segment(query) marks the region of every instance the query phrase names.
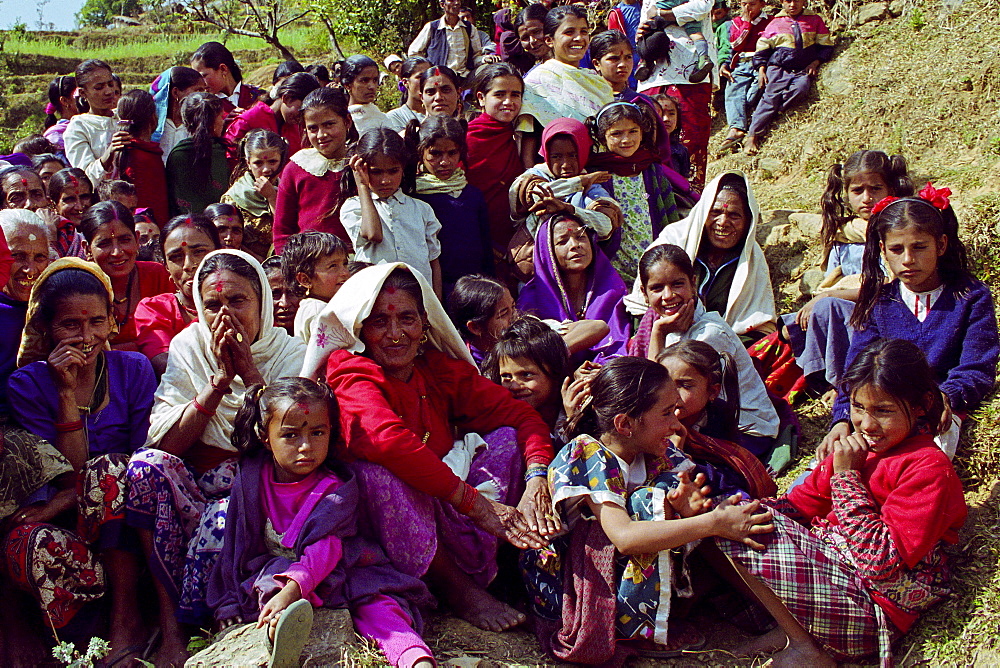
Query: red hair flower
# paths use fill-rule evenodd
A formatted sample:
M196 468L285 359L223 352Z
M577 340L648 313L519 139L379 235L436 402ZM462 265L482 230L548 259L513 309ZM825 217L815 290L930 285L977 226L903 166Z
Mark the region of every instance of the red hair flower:
M936 208L940 210L946 209L950 204L949 198L952 193L948 187L937 189L928 181L924 188L919 191L919 197L930 203Z
M890 204L900 198L892 196L886 196L872 207L871 214L873 216L879 213L884 209Z

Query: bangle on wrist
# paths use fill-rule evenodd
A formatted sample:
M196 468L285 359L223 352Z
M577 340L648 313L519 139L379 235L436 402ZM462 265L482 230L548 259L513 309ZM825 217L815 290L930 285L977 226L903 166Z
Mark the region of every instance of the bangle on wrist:
M215 416L216 412L215 410L210 410L201 405L196 398L192 400L192 404L197 412L210 418Z
M62 423L55 423L55 426L57 433L68 433L83 430L84 424L82 418L74 421Z
M468 515L472 510L479 495L479 492L469 484L463 482L463 491L462 498L457 507L458 512L464 515Z
M222 385L221 381L217 382L214 376L210 380L210 384L214 392L216 392L222 395L227 395L231 393L231 381L224 386Z

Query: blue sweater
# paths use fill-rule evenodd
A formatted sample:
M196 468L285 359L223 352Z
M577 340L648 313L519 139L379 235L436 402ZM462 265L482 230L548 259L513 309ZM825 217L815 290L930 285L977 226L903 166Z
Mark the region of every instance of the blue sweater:
M444 295L448 294L458 279L465 275L479 273L493 276L494 264L492 244L485 198L479 189L471 185L467 185L457 199L446 194L414 194L416 198L424 201L430 205L442 226L438 236L441 247L440 262Z
M948 397L952 410L965 413L975 408L994 387L1000 344L993 301L988 287L980 281L972 281L960 295L946 288L933 305L924 322L920 322L902 302L898 278L883 288L864 329L854 332L846 362L847 369L856 356L876 338L904 339L915 343L924 353L937 378L941 391ZM849 419L849 397L839 392L833 408L833 422Z

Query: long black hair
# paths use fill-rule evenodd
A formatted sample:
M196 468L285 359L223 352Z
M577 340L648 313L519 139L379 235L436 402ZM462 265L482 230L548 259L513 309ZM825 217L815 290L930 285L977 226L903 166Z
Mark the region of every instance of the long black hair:
M715 403L721 403L718 410L711 410L716 407L706 406L714 418L713 431L724 434L727 440L735 441L739 434L741 403L738 371L735 361L728 352L719 352L709 344L695 339L686 338L665 348L656 359L659 364L664 364L666 360L676 358L689 365L712 385L719 385L722 391L722 400L717 399Z
M189 133L194 149L194 154L190 165L200 179L207 181L211 171L214 145L222 139L214 135L214 128L216 119L224 110L222 99L212 94L200 92L191 94L184 99L181 105L181 114L184 125Z
M666 369L661 365L644 358L626 356L616 358L604 365L594 378L591 385L591 400L580 410L567 427L567 432L574 437L584 433L596 438L614 429L614 416L624 414L634 418L640 416L655 405L659 389L672 382Z
M219 42L211 41L203 44L198 48L192 56L190 62L194 63L199 62L206 67L212 69L218 69L220 65L225 64L236 82L241 82L243 77L241 69L235 60L233 55L226 46Z
M48 101L52 105L53 111L47 113L44 123L44 128L48 128L56 124L58 120L56 113L63 114L61 98L72 96L77 86L75 77L71 75L62 75L50 82L47 93Z

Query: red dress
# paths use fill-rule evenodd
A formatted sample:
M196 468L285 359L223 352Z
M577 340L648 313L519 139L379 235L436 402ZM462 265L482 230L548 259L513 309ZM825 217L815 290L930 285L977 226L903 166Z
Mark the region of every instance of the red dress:
M419 491L440 498L451 495L462 480L440 459L453 448L455 433L487 433L501 427L516 427L518 444L527 463L550 464L554 454L548 427L536 411L522 401L513 398L509 391L483 377L472 365L432 349L418 356L410 382L404 382L386 375L381 366L366 357L342 350L332 353L328 361L327 380L339 402L342 430L350 456L384 466L396 476Z
M287 237L302 231L315 230L332 233L352 246L351 239L339 219L339 212L342 204L341 180L346 170L329 170L322 176L314 176L294 162L289 162L283 169L278 188L273 228L274 253L280 254Z
M163 158L163 151L158 142L134 140L127 151L123 177L135 186L138 204L138 208L149 208L153 214L154 221L158 227L164 226L169 219L166 173Z
M484 113L469 123L467 135L467 167L466 174L468 182L483 193L488 207L491 237L495 251L503 257L514 231L510 213L509 190L514 180L525 171L514 137L513 124L498 121Z
M165 293L173 293L175 289L167 271L160 263L145 261L136 261L136 270L140 300ZM132 307L124 323L119 325L119 334L110 342L114 348L134 349L138 333L135 312L138 307L138 300Z
M243 112L232 121L225 133L225 139L231 144L230 153L230 158L239 161L239 143L251 130L258 129L270 130L281 135L288 144L288 155L293 155L302 148L302 129L299 124L284 123L279 131L277 115L266 102L260 101Z
M175 292L170 292L142 299L136 308L133 318L135 322L137 333L135 341L138 351L151 360L162 353L168 353L171 340L188 326L189 322L185 321L185 312L179 303ZM192 316L191 322L197 321L197 316Z

